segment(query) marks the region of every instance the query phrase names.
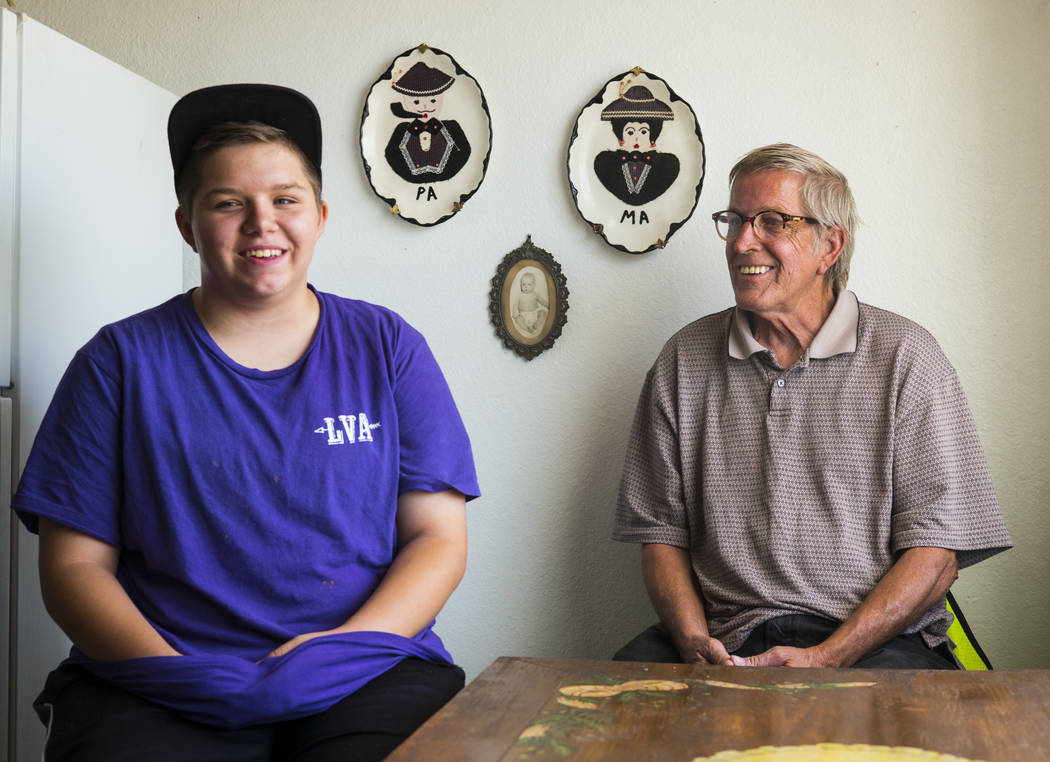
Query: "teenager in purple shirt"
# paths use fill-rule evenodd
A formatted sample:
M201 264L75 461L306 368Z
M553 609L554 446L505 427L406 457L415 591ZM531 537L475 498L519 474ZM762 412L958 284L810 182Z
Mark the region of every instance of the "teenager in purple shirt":
M422 336L390 310L318 291L307 283L307 269L329 212L320 194L321 123L312 102L293 90L265 85L230 85L195 91L176 103L169 121L179 231L201 260L201 286L101 330L74 358L47 413L13 503L24 523L40 535L40 574L45 605L75 645L34 706L50 727L46 759L257 760L381 759L463 685L463 675L430 627L466 568L465 502L479 494L468 438L443 377Z

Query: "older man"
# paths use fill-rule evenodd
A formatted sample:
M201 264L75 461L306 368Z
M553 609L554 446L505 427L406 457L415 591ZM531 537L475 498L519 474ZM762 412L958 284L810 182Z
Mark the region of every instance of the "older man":
M669 340L647 376L631 433L613 535L615 540L642 543L644 580L660 621L619 651L617 659L764 666L953 668L956 664L947 645L945 594L960 569L1011 547L971 415L955 372L934 339L915 322L859 302L845 287L858 217L846 177L820 157L792 145L777 144L748 153L730 172L730 208L713 216L723 240L737 307L696 320Z

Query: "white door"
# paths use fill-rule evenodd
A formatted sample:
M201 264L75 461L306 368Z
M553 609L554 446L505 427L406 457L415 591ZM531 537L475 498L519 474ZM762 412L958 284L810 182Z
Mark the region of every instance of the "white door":
M62 372L75 352L104 324L157 304L181 290L183 245L174 223L175 200L166 140L166 116L176 99L173 94L26 17L4 12L4 24L18 23L20 100L16 227L13 389L16 411L17 471L21 470L30 445ZM40 599L36 566L37 539L19 526L12 539L17 561L14 658L11 667L16 688L11 729L16 749L10 760L39 760L44 730L30 707L46 676L68 652L69 643L48 617Z

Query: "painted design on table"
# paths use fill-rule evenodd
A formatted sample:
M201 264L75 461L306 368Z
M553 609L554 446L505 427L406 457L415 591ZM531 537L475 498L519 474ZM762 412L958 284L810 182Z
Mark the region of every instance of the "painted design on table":
M562 686L554 701L561 706L568 707L566 711L548 711L536 718L519 736L515 743L527 747L530 756L551 754L561 757L569 757L575 752L571 742L578 731L592 731L599 737L605 734L617 719L614 709L619 704L638 701L660 702L666 694L687 693L689 685L683 682L664 680L637 680L617 683L610 682ZM601 703L597 700L612 700L616 703Z
M755 691L769 691L793 693L815 690L866 687L871 687L877 684L869 681L839 682L784 683L753 685L755 684L737 683L714 680L701 680L696 682L713 687Z
M479 85L451 56L438 49L423 44L396 57L369 91L361 121L360 145L366 174L374 190L386 203L390 212L412 223L428 226L442 222L459 212L480 186L486 172L491 148L491 122L486 101Z
M604 675L595 675L593 683L565 685L559 688L553 700L554 705L537 716L519 735L515 744L523 749L522 758L552 755L568 759L576 752L576 746L589 740L609 741L620 726L631 721L628 711L640 704L659 710L666 702L685 699L696 688L708 693L713 689L784 692L793 694L824 690L868 688L874 686L875 682L833 682L754 684L712 680L633 680L619 683Z
M894 747L859 744L822 743L818 744L795 746L765 746L742 751L728 750L710 756L694 758L693 762L975 762L979 761L943 753L910 747Z

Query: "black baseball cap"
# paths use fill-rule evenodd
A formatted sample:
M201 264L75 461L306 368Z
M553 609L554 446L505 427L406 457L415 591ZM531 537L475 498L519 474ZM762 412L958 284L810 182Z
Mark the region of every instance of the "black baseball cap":
M281 86L264 84L230 84L208 87L194 91L184 96L173 106L168 119L168 139L174 174L176 181L191 154L193 145L206 130L214 125L226 122L256 121L284 130L320 173L322 138L320 117L316 108L309 98L295 90Z

